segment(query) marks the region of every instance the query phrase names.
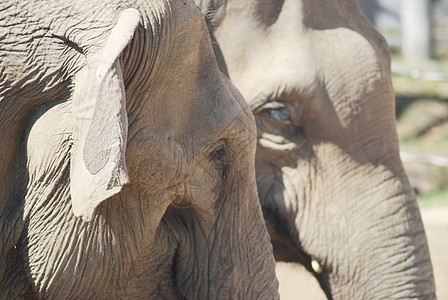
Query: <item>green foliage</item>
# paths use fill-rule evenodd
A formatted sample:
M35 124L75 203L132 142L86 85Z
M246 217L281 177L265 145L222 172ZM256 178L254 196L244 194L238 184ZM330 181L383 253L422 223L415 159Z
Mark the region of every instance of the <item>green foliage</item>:
M429 193L420 195L416 198L418 198L419 205L423 207L444 205L444 206L448 205L448 188L442 188L433 191Z

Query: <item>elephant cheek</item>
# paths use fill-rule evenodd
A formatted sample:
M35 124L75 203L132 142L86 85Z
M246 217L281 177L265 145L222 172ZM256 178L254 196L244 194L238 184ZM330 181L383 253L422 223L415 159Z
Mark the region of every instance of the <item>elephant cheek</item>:
M164 172L163 170L161 161L157 159L145 159L136 166L136 170L133 173L137 181L149 187L154 187L162 185L163 181Z
M147 130L140 130L138 135L134 136L129 143L127 147L127 154L126 158L127 162L131 185L136 186L142 191L151 193L158 192L174 185L179 182L179 175L183 167L182 161L183 157L175 143L171 143L161 139L152 132Z

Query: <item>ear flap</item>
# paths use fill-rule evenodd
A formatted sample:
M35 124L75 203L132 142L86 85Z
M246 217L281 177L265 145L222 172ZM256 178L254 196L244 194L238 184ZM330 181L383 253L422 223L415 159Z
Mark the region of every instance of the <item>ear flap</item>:
M125 160L128 125L125 102L125 91L119 59L120 55L132 38L140 20L140 15L136 9L126 9L121 13L117 23L111 31L103 49L98 56L98 62L95 68L86 67L76 75L73 99L73 114L74 118L73 139L74 143L71 154L71 168L70 172L72 208L75 215L83 218L84 221L90 221L97 205L108 198L121 191L122 186L129 182Z

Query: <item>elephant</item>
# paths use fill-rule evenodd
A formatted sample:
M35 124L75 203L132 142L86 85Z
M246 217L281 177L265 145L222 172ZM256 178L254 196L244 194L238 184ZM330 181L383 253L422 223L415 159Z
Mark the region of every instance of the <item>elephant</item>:
M394 90L391 83L390 54L386 41L365 18L356 0L196 0L207 20L214 42L214 50L222 71L229 76L251 107L257 122L256 175L259 196L273 247L276 260L302 264L315 276L328 299L388 299L404 298L435 299L434 277L425 233L415 196L401 162L395 120Z
M247 299L279 299L272 248L257 195L255 171L256 127L250 108L235 87L220 71L214 55L206 22L199 8L192 0L26 1L5 0L0 5L0 253L0 299L7 299Z

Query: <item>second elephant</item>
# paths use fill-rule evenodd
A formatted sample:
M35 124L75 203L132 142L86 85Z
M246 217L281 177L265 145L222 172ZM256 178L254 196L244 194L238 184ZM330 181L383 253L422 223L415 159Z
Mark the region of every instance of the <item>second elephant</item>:
M389 51L385 40L367 21L355 0L253 0L199 1L207 16L216 42L215 51L222 70L227 73L242 93L255 115L258 129L258 143L256 161L258 191L277 260L300 262L316 277L329 299L350 299L435 298L434 278L425 234L417 202L400 160L394 112L394 94L391 82Z

